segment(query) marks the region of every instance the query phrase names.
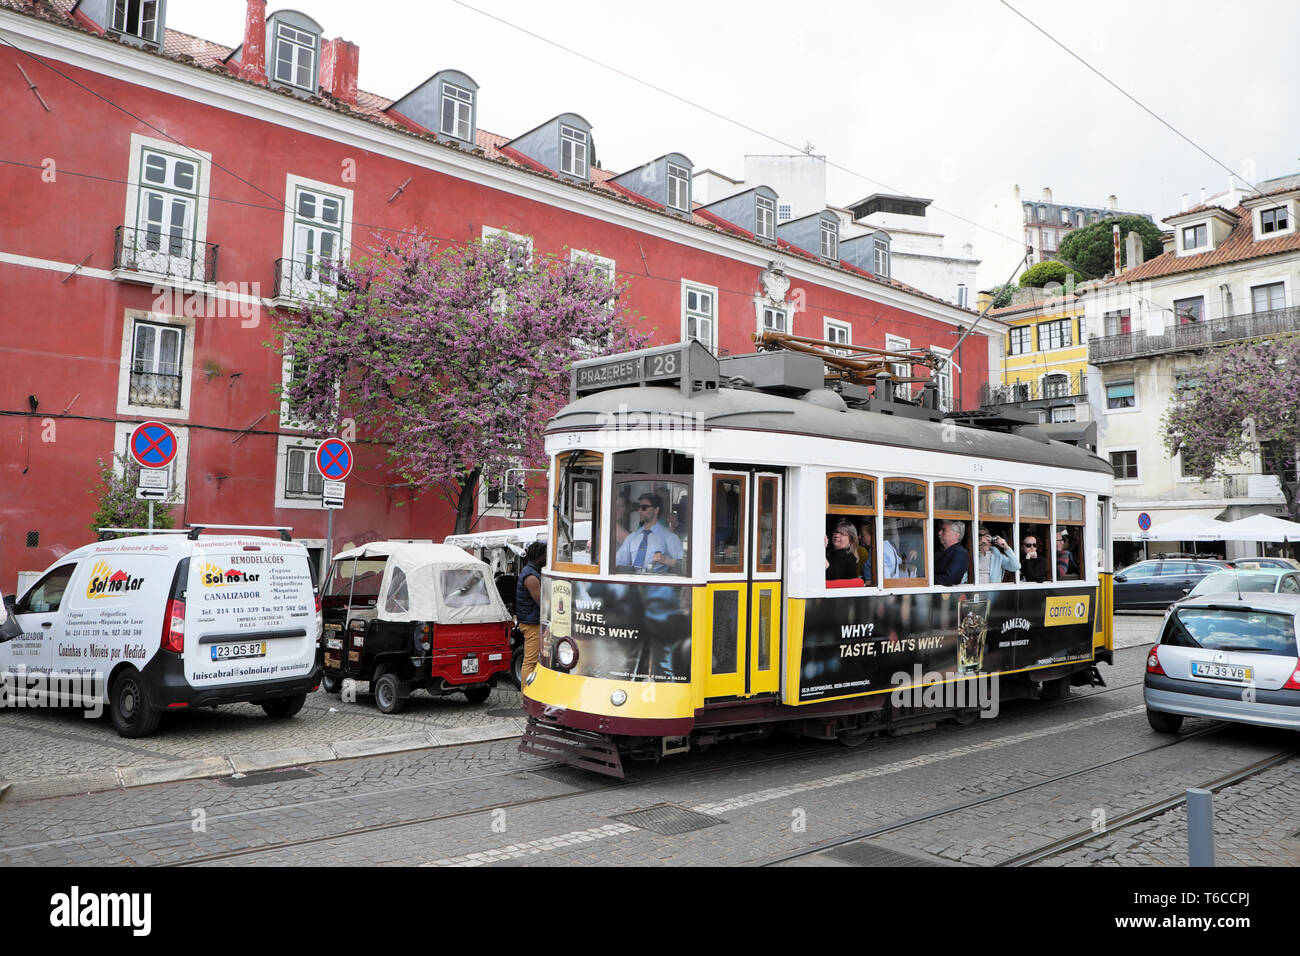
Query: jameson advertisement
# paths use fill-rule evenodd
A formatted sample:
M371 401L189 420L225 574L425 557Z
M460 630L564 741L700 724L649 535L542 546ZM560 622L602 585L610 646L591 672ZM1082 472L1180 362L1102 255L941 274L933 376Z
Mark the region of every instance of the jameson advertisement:
M1091 660L1096 589L1066 592L1042 590L999 591L851 598L817 598L807 600L800 674L799 701L804 702L864 693L891 691L900 686L893 675L933 672L951 678L1044 667L1071 661Z
M586 677L653 682L687 683L690 678L692 588L684 585L551 580L549 629L543 635L543 653L549 653L558 639L568 637L578 646L578 658L570 673Z

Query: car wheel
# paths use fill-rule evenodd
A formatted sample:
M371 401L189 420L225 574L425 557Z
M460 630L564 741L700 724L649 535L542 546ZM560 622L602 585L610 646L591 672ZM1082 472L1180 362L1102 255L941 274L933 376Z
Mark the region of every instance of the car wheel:
M331 694L340 694L343 683L343 677L340 675L332 675L327 672L323 674L321 685L325 692Z
M1147 717L1149 724L1154 731L1165 734L1177 734L1185 718L1181 715L1157 711L1147 708Z
M377 709L383 714L397 714L405 709L410 690L394 671L383 672L372 684L372 691Z
M480 687L465 690L464 693L469 703L474 704L480 704L486 701L490 695L491 691L491 687Z
M522 689L522 678L524 651L522 647L513 651L511 667L511 679L515 683L516 687Z
M284 698L264 702L260 705L268 717L280 719L292 718L304 707L306 697L305 693Z
M119 736L127 738L137 738L151 735L157 728L161 719L161 712L153 707L148 692L138 671L130 669L121 673L114 682L110 695L110 716L115 729Z

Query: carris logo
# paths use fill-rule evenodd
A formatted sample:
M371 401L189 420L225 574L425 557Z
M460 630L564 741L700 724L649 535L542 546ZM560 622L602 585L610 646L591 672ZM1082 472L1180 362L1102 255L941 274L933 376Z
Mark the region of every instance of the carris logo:
M215 565L208 563L202 566L202 582L205 587L214 587L255 582L261 578L259 574L232 568L227 570Z
M92 599L119 596L128 592L139 591L144 581L144 577L132 577L126 572L120 569L114 570L107 562L99 561L94 565L86 593L88 599Z

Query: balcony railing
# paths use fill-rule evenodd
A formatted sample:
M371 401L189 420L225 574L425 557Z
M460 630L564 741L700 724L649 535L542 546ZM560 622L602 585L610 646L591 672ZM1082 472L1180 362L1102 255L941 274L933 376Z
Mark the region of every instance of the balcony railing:
M164 372L144 371L132 368L129 385L129 400L131 405L176 408L181 408L181 397L182 375Z
M115 231L113 268L146 276L209 283L214 282L216 277L218 246L212 243L202 243L193 238L169 235L155 230L120 226Z
M1138 331L1094 338L1089 341L1089 363L1102 364L1185 350L1196 350L1243 339L1300 331L1300 306L1284 309L1257 312L1178 325L1163 334L1153 335Z
M1086 377L1080 374L1072 376L1067 380L1063 377L1049 377L1042 381L1015 382L1004 384L986 384L981 387L980 400L982 405L1000 405L1030 403L1048 404L1056 400L1086 398Z
M275 260L275 274L272 299L305 300L324 295L333 295L336 291L340 264L329 259L296 260L285 258Z

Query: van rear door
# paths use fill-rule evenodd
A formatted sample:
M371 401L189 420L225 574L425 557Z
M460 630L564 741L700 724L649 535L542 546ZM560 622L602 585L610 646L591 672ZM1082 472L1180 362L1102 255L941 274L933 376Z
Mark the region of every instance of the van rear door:
M314 668L318 626L308 555L302 544L271 539L244 536L199 539L190 562L189 579L184 598L186 630L184 660L187 680L197 689L305 676Z

